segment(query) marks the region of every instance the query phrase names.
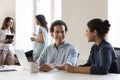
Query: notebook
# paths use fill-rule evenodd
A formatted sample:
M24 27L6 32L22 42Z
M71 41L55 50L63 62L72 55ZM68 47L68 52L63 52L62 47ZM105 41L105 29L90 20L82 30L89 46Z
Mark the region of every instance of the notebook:
M14 35L6 35L6 39L9 39L8 42L4 42L8 44L9 43L13 43L9 40L14 38Z
M17 71L13 66L1 65L0 68L0 72L6 72L13 71Z
M26 56L24 51L22 50L15 50L16 55L20 64L22 68L26 70L30 70L30 66Z

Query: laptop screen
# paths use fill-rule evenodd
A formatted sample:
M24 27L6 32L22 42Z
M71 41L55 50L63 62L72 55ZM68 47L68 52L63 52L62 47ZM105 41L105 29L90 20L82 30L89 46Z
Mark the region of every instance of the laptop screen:
M28 70L30 69L30 67L26 56L24 51L22 50L15 50L16 55L20 64L23 69Z

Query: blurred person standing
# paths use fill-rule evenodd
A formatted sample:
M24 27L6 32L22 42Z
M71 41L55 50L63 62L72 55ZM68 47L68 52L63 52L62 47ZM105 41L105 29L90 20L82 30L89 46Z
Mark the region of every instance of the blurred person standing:
M47 22L45 16L41 14L37 15L36 16L36 23L38 28L39 26L38 33L36 34L34 33L31 35L35 36L30 38L33 43L34 41L34 46L33 50L31 50L25 53L27 57L32 57L35 62L39 57L42 51L48 44L48 31Z

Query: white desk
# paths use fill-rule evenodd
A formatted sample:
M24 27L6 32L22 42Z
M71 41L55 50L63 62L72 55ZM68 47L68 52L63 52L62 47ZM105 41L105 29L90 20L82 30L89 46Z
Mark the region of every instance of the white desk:
M0 72L0 80L120 80L120 74L115 74L101 75L96 75L86 74L72 73L68 73L64 71L54 70L49 72L45 72L31 73L28 71L23 70L21 67L17 66L16 69L19 71L5 72Z

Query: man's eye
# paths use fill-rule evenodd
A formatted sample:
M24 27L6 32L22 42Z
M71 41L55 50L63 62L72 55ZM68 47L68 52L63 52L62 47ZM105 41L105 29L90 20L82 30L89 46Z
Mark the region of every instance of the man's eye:
M64 31L60 32L63 33L64 33Z
M59 33L57 30L55 33Z

